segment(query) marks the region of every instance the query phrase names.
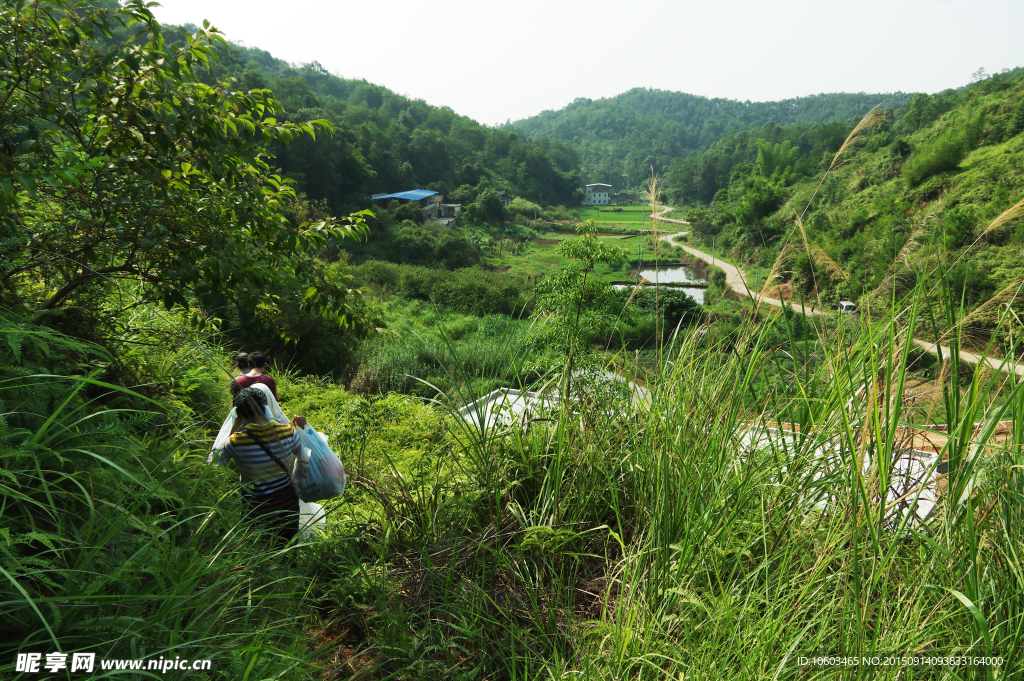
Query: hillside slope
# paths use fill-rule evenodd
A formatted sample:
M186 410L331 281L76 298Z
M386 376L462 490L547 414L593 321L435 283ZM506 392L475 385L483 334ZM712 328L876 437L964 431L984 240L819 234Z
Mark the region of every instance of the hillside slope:
M670 191L676 199L698 204L703 196L694 189L707 169L711 178L729 177L706 208L691 209L697 241L710 243L712 235L738 261L756 257L771 263L789 238L799 254L785 259L780 278L794 282L809 295L815 287L827 298L863 299L873 292L904 289L926 270L951 267L949 281L971 307L989 300L993 294L1021 278L1024 258L1024 227L1011 219L989 230L992 220L1024 198L1024 77L1016 72L994 76L963 89L934 96L918 94L896 118L872 126L853 154L818 187L835 147L835 137L819 147L795 142L802 134L822 138L822 127L808 131L797 126L753 131L724 140L701 156L676 163L670 178ZM803 220L813 259L808 258L795 219L811 201Z
M233 76L239 89L270 88L287 109L287 120L328 119L335 127L335 135L310 142L302 142L279 148L276 162L312 199L325 200L336 214L367 206L369 195L421 187L450 195L461 185L477 186L483 178L495 187L546 205L576 205L583 199L576 151L563 143L540 138L528 140L513 131L492 129L447 108L404 97L382 86L330 74L318 63L291 65L264 50L230 44L200 77L211 85ZM195 27L164 27L169 42L181 41L185 30L195 32Z
M509 125L531 138L545 137L574 144L580 149L583 177L589 182L612 182L615 186L636 187L650 174L652 165L658 174L667 170L673 158L686 156L704 149L724 136L771 122L781 125L798 123L817 124L859 117L882 102L891 107L903 106L910 97L905 94L850 94L844 93L822 94L773 102L747 102L652 89L636 88L615 97L596 100L580 99L557 111L547 111Z

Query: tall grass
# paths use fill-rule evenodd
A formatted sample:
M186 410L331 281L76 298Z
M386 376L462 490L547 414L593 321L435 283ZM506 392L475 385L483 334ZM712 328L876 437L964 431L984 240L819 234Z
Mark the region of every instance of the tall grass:
M651 367L629 351L599 357L627 376L644 375L649 401L576 379L574 396L508 426L473 427L453 411L491 389L480 377L515 379L534 353L514 325L496 329L481 352L467 352L441 323L436 340L446 359L434 365L451 389L435 408L447 412L447 434L424 437L421 457L397 462L383 449L373 466L350 458L351 491L328 506L335 523L317 542L269 550L240 518L229 475L200 465L206 451L194 419L167 416L167 403L103 381L104 357L96 350L33 327L5 321L0 431L2 662L10 671L16 651L96 650L117 658L178 654L214 658L217 678L305 678L430 679L583 679L743 678L1020 679L1024 623L1024 453L1024 396L1014 371L967 370L956 351L965 313L958 294L938 275L917 277L912 289L876 297L862 316L809 317L766 309L726 336L698 324L679 328ZM940 442L942 455L926 472L942 491L938 505L924 520L910 513L922 489L904 485L896 462L908 453L914 428ZM921 664L868 667L810 667L799 660L819 656L1001 657L1002 665ZM939 338L953 350L936 373L936 402L915 402L906 387L917 376L915 338ZM369 428L339 430L342 455L366 450ZM552 366L531 387L567 385ZM196 375L197 402L214 401ZM907 492L899 502L890 501L892 487ZM182 356L182 367L202 361Z
M908 453L910 426L922 420L905 389L919 354L913 347L918 317L959 314L954 304L934 311L923 281L909 296L857 318L776 316L747 322L737 335L722 341L694 326L677 333L648 385L653 394L647 407L613 395L581 390L576 402L515 426L483 430L451 420L455 436L442 464L414 484L394 479L391 497L405 500L388 508L373 547L376 574L391 586L373 608L379 619L365 631L363 673L369 677L440 678L662 679L667 678L1018 678L1024 640L1021 508L1024 501L1023 396L1013 372L963 371L955 354L942 369L945 422L925 429L949 437L927 474L943 491L936 509L923 521L910 513L922 489L902 484L896 461ZM925 664L851 668L804 666L799 659L820 656L1002 657L1002 666ZM887 497L891 486L909 492L898 504Z
M100 349L12 319L0 318L0 494L3 521L0 527L0 664L4 678L33 677L14 673L15 654L93 652L103 658L214 660L208 678L270 678L309 668L318 651L302 634L302 596L309 583L292 564L295 547L268 549L267 539L242 520L231 475L205 467L203 423L190 417L186 402L201 405L212 399L197 373L204 356L188 346L163 354L168 363L183 362L183 402L145 397L150 385L130 389L102 380L111 362ZM95 678L112 676L96 663ZM188 675L180 671L167 673L168 679Z

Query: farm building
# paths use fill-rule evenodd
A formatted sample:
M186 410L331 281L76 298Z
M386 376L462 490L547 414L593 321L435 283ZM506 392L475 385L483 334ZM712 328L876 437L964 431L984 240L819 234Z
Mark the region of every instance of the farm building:
M384 201L395 200L418 203L428 219L438 219L454 217L459 211L461 204L443 204L443 196L435 191L420 189L414 189L406 191L386 194L375 194L371 197L371 201Z
M612 201L612 186L608 184L598 183L586 185L585 201L586 205L610 205Z

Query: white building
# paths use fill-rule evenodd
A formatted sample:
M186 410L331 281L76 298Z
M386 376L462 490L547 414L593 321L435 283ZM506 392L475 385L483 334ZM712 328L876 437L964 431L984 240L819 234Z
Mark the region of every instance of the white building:
M612 186L608 184L598 183L586 185L586 192L585 201L586 205L611 205L612 201Z

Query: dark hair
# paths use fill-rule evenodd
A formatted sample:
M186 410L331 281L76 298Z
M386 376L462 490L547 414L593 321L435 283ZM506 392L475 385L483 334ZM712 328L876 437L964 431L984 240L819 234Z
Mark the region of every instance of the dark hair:
M266 357L264 353L260 351L256 351L248 354L248 366L254 368L262 369L265 365L266 361Z
M236 367L240 369L248 368L249 359L249 355L246 353L240 353L236 355L235 360Z
M267 400L265 395L262 390L252 387L247 387L238 392L233 401L233 404L237 411L238 416L248 420L264 414L263 407L267 405Z

